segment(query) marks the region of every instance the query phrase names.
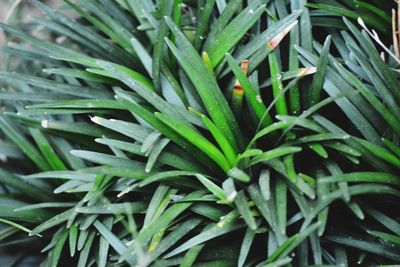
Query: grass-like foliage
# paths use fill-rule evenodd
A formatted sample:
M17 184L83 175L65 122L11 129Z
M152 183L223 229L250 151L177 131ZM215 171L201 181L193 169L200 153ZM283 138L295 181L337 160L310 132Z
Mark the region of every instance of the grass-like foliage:
M28 24L0 24L11 42L2 52L10 57L14 69L0 72L1 90L0 141L0 249L5 256L1 264L40 266L271 266L371 266L400 264L399 180L400 158L400 77L396 29L393 36L395 45L391 47L392 1L324 0L312 1L300 0L184 0L67 0L55 11L38 0L29 0L31 4L45 15ZM390 47L380 54L382 44Z

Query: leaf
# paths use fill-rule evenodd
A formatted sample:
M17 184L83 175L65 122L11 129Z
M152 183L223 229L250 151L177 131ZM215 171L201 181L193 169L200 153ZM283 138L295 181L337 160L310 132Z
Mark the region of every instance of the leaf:
M0 182L5 185L11 187L29 197L36 200L41 201L50 201L54 199L54 197L48 189L38 186L10 173L5 170L1 168L0 169Z
M99 221L97 219L94 223L94 225L99 232L108 242L120 256L130 264L135 264L134 256L132 256L129 252L128 254L128 249L122 241L116 236L103 224Z
M218 85L205 64L196 51L184 35L169 18L166 18L166 22L177 39L177 43L179 43L179 50L170 40L166 40L167 44L191 80L202 100L210 116L215 124L226 137L229 142L234 149L242 148L242 142L243 138L240 132L239 127L227 102L220 90Z
M99 83L103 83L110 84L112 83L112 79L111 79L85 71L71 68L50 68L48 69L43 69L43 73L44 72L48 74L53 74L71 77L77 78L85 80Z
M133 37L132 39L131 37L131 44L134 50L138 56L146 70L150 76L151 77L153 77L152 73L152 69L153 61L151 57L147 51L146 51L145 47L141 44L137 38Z
M382 103L366 88L364 84L342 66L338 63L335 62L334 65L340 74L360 92L369 102L374 108L385 120L393 129L397 134L400 134L400 122Z
M213 136L220 148L231 165L234 165L236 161L236 156L237 152L234 149L229 143L228 141L223 134L218 128L209 118L204 115L201 115L202 119L204 123Z
M195 261L197 257L200 253L204 246L203 244L190 248L188 251L185 255L180 264L179 267L188 267L192 266Z
M14 142L28 158L30 158L42 171L49 170L49 167L47 163L34 146L32 146L26 138L21 134L2 116L0 118L0 127L4 134Z
M270 54L269 53L268 60L270 69L271 79L272 86L274 99L276 100L275 105L277 114L280 115L288 115L288 110L286 102L286 98L284 94L284 89L282 81L281 68L281 67L278 61L277 56L275 52L274 52Z
M78 235L78 227L74 224L70 227L69 232L69 242L70 256L72 257L74 256L76 252L76 248Z
M210 180L203 176L204 175L196 174L197 179L214 195L222 201L226 201L226 197L223 189L218 186Z
M166 149L158 156L158 161L164 164L171 166L180 170L191 172L202 172L205 170L201 166L189 158L181 156L180 153L174 153L177 149L172 150ZM132 142L127 142L114 139L101 138L94 140L99 143L108 145L137 155L144 156L144 154L140 150L142 146L135 144L130 143Z
M131 168L135 167L138 169L138 173L140 173L142 169L144 174L144 164L140 162L122 158L116 156L112 156L107 154L89 151L79 150L73 150L72 149L71 154L80 158L84 159L100 164L106 164L110 166L121 167L126 167Z
M102 68L125 84L133 90L143 98L150 103L157 109L161 112L170 116L175 119L184 121L188 121L197 125L202 125L198 118L193 114L185 109L181 108L180 110L177 106L166 101L155 93L152 89L149 81L145 78L141 76L138 76L139 74L123 66L107 62L101 61L97 61L98 65Z
M306 229L300 232L296 235L294 237L293 241L286 244L284 250L279 253L274 257L273 257L268 258L268 262L272 262L275 257L281 258L285 257L288 255L300 244L315 231L317 230L320 225L319 223L314 223L316 224L311 225Z
M236 167L234 167L228 171L228 175L237 180L245 183L250 182L251 178L247 173Z
M76 180L89 182L93 182L97 176L92 174L82 173L74 171L50 171L48 172L44 172L28 175L24 177L27 179L59 179Z
M238 212L245 221L249 228L253 231L254 231L258 228L255 220L249 207L248 201L243 190L239 191L234 201L235 204Z
M375 27L379 27L377 28L383 27L381 20L368 14L359 12L352 10L350 10L343 8L331 5L320 4L312 3L307 3L306 6L320 9L325 11L329 14L335 14L351 18L356 19L359 17L361 17L367 21L367 22Z
M287 194L287 190L288 192L287 186L283 180L281 179L280 179L276 181L275 189L276 201L277 221L279 230L283 236L284 235L286 234L287 216L288 205Z
M398 194L397 190L387 186L374 184L365 184L363 185L355 185L349 187L349 192L350 196L353 196L367 194L383 194L394 195ZM320 212L326 208L329 204L343 196L343 191L340 189L327 194L326 194L322 200L318 203L310 213L306 216L301 228L300 231L304 230Z
M310 106L314 105L316 103L320 100L320 92L323 85L325 76L326 68L328 63L328 59L329 51L331 43L331 36L328 36L325 41L320 57L317 68L317 71L313 79L312 86L311 84L310 101Z
M259 183L260 191L265 201L267 201L269 200L271 196L270 183L270 171L268 170L263 170L260 174Z
M263 13L266 5L262 5L255 9L254 11L253 7L247 7L228 24L216 37L212 44L208 45L210 46L205 49L211 59L212 67L216 67L224 57L226 52L227 52L233 48L237 42L241 39L248 30L253 26Z
M194 154L199 161L208 168L215 165L210 159L199 150L192 146L193 145L180 135L178 134L172 129L163 123L152 113L145 109L140 105L138 105L134 99L130 96L118 90L116 99L124 103L130 111L137 115L178 145L183 148L188 152Z
M380 158L390 163L398 168L400 168L400 158L384 148L362 139L356 138L355 140L362 145L367 149L373 154L379 158Z
M63 229L61 234L53 250L52 250L50 255L51 255L50 265L51 267L55 267L59 265L59 261L62 251L65 242L68 236L68 232L67 229Z
M0 218L0 223L6 224L11 226L17 229L27 233L32 233L30 232L32 231L27 228L21 225L16 223L9 220ZM38 237L42 237L41 235L37 235Z
M194 145L206 154L210 156L210 158L214 160L224 171L228 171L231 167L229 163L225 157L216 147L200 134L194 130L188 127L183 123L176 121L169 117L165 115L160 113L156 113L156 116L164 123L176 131Z
M378 221L388 229L400 236L400 223L384 214L376 210L371 208L368 208L364 210L366 210L368 214Z
M42 223L35 228L34 228L30 234L30 236L36 235L49 229L64 222L68 220L70 216L74 211L74 208L72 208L61 213Z
M99 242L99 247L98 266L101 267L105 267L107 263L107 259L109 251L110 244L107 239L103 236L101 236ZM110 231L112 230L114 220L113 217L108 217L103 221L103 225Z
M220 222L211 226L210 228L203 231L199 234L193 237L181 245L176 248L164 257L167 258L174 256L195 246L214 238L233 231L238 229L243 226L235 221L238 215L236 212L231 212L222 218Z
M279 157L286 155L300 152L302 149L301 147L281 146L283 147L276 148L269 151L263 153L253 158L250 164L253 165Z
M148 160L145 167L145 171L150 173L153 167L156 163L158 159L159 156L163 150L168 144L170 141L169 139L165 138L155 144L155 145L152 149L149 156Z
M247 229L242 243L241 245L240 252L238 260L238 267L242 267L244 264L248 255L253 241L255 236L255 232L250 229Z
M4 72L0 72L0 79L7 82L15 80L18 80L37 87L63 94L85 98L93 98L106 99L111 97L109 92L102 89L96 88L97 89L82 86L72 85L43 78L35 77L37 76L19 74Z
M40 130L32 128L28 128L33 138L37 144L42 153L45 157L50 166L55 170L66 170L67 168L63 162L55 152L54 150L46 138Z
M21 207L15 209L14 211L18 212L19 211L30 210L46 208L55 208L72 207L76 205L78 203L74 202L43 202L41 203L28 205Z
M129 206L129 211L133 213L141 213L145 210L147 206L145 202L135 202L131 203L118 203L112 204L96 205L84 207L79 207L74 210L79 213L90 214L119 214L126 213L127 206L128 208Z
M370 182L390 184L399 185L400 183L400 179L395 175L389 173L371 172L354 172L356 173L351 173L335 175L333 176L321 178L318 179L318 183L323 183L344 182L342 181L351 182L357 182L370 183Z
M210 17L211 17L214 7L216 0L209 0L211 1L206 1L205 5L200 7L201 11L201 13L197 27L194 37L194 46L197 50L200 48L206 32L209 26Z
M189 202L183 202L173 204L170 208L165 211L158 219L154 221L140 232L138 238L139 241L142 242L146 241L158 231L163 228L167 228L172 221L184 211L192 205L191 199L203 196L201 192L196 191L182 198Z
M249 105L252 109L264 127L268 126L272 124L272 120L267 110L267 109L262 101L261 97L256 91L241 69L237 65L235 60L230 54L226 54L225 57L230 67L233 71L240 84L244 90L245 97Z
M204 45L205 48L209 47L209 45L213 43L217 37L224 29L227 24L228 24L232 17L236 12L239 7L242 3L241 0L235 0L227 2L225 7L224 10L210 29ZM217 6L220 7L220 1L217 0ZM258 0L257 3L258 5Z
M151 129L147 127L137 124L124 121L111 119L109 120L99 117L96 116L91 119L93 122L102 126L113 130L119 132L124 135L134 139L141 142L144 142L146 138L150 135L151 131Z
M347 246L349 246L355 248L374 254L396 261L400 260L400 257L397 250L390 246L385 245L378 243L373 243L368 241L360 240L357 239L352 237L353 236L348 237L336 236L328 236L327 239L333 242Z
M380 238L387 242L389 242L393 244L400 245L400 237L398 236L386 233L377 231L366 231L371 235Z
M172 247L186 235L192 230L198 226L201 222L201 220L197 218L192 218L178 225L179 226L166 237L162 239L158 247L150 253L150 257L149 262L151 262L158 258L160 255Z
M92 244L96 234L94 231L92 231L87 239L83 248L80 253L79 261L78 262L77 267L82 267L86 266L91 248Z

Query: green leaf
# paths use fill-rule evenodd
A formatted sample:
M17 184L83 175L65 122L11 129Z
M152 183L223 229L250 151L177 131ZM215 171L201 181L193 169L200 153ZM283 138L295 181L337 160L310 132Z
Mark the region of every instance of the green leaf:
M166 40L167 44L189 77L200 96L210 116L215 124L226 137L235 150L242 147L242 142L243 138L240 132L239 128L232 111L229 107L227 102L214 78L201 58L186 37L169 18L166 18L166 22L175 36L177 41L179 44L179 50L170 40Z
M156 113L157 118L158 118L164 123L176 131L194 145L206 154L210 156L210 158L214 160L224 171L228 171L231 167L229 163L223 154L211 143L205 138L196 131L185 125L185 124L178 121L174 120L166 115L160 113Z
M165 138L155 144L150 153L148 160L146 164L145 169L146 172L150 172L157 161L164 148L167 146L170 141L169 139Z
M216 0L209 0L211 1L206 1L204 5L200 7L201 12L199 20L196 31L194 37L194 46L197 50L198 49L200 48L206 32L209 26L210 17L211 17Z
M204 123L211 133L218 144L220 148L229 162L231 166L235 165L237 153L234 149L229 143L229 142L218 128L209 118L204 115L201 115L202 119Z
M222 201L226 201L226 197L223 189L218 186L210 180L203 176L204 175L196 174L197 179L214 195Z
M368 213L369 214L383 225L388 229L400 236L400 223L384 214L376 210L371 208L367 208L366 210Z
M135 264L135 260L133 255L131 255L128 251L128 249L122 241L116 236L103 224L99 221L97 219L94 223L94 225L99 232L108 242L120 256L130 264Z
M367 231L369 235L370 234L371 235L382 239L393 244L400 245L400 237L395 235L389 234L384 232L376 231Z
M237 180L245 183L250 182L251 178L247 173L240 169L236 167L234 167L228 171L228 175Z
M103 236L101 236L99 242L99 247L98 266L101 267L105 267L107 263L107 261L109 250L110 244L107 239ZM114 221L113 217L108 217L103 221L103 225L110 231L112 230L113 225L113 221Z
M89 258L89 253L91 252L92 244L94 240L96 233L97 232L92 231L86 241L80 253L79 261L78 262L77 267L83 267L87 266L88 256Z
M323 183L344 182L342 181L349 182L356 182L369 183L371 182L398 185L400 184L400 180L397 175L392 174L388 173L372 172L357 172L353 173L341 174L323 178L318 178L318 183Z
M183 252L195 246L212 239L225 234L236 230L242 227L243 225L236 222L238 214L235 212L231 212L222 218L221 221L213 225L209 228L204 230L199 234L193 237L181 245L176 248L165 256L167 258L174 256Z
M33 138L52 169L57 170L66 170L67 168L63 162L55 152L51 145L46 138L42 132L38 129L33 128L29 128L29 130Z
M331 43L331 36L328 36L325 41L320 57L317 67L317 71L313 79L312 86L311 84L310 101L309 99L310 106L314 105L316 103L320 100L320 92L324 82L327 64L328 64L328 59L329 51Z
M288 115L288 110L286 102L286 97L284 94L283 90L284 90L282 81L281 68L277 58L277 53L273 52L274 53L269 54L268 58L270 70L272 86L274 99L276 100L275 104L276 108L276 111L278 115Z
M257 225L255 220L252 214L252 211L250 210L248 201L243 190L239 191L235 199L234 198L234 202L237 208L238 212L242 217L245 221L249 228L253 231L257 230Z
M31 230L30 230L22 225L19 224L6 219L4 219L0 218L0 223L6 224L11 226L17 229L27 233L31 233ZM37 236L39 237L43 237L42 236L38 234Z
M73 214L74 210L74 208L73 208L59 214L44 222L39 225L35 228L34 228L30 234L32 236L38 234L47 230L68 220L71 215Z
M5 185L15 189L16 190L33 199L41 201L50 201L54 199L54 197L51 192L47 188L39 186L29 182L28 181L5 170L0 167L0 182Z
M93 98L106 99L111 98L111 94L107 91L103 89L95 88L91 88L82 86L72 85L43 78L35 77L37 76L19 74L4 72L0 72L0 80L7 82L18 80L37 87L53 91L60 94L65 94L85 98Z
M79 207L74 210L79 213L90 214L117 214L126 213L126 208L129 207L129 211L133 213L141 213L145 210L147 206L145 202L134 202L130 203L126 202L128 203L120 203L110 204L96 205L84 207Z
M165 211L158 219L154 221L140 232L138 238L139 241L142 242L146 241L157 232L161 229L167 228L172 221L192 205L191 199L203 196L203 193L198 191L190 194L184 197L183 199L189 202L182 202L173 204L170 208Z
M177 226L176 230L172 231L168 236L162 239L159 245L156 249L151 252L149 262L150 262L156 259L163 253L173 246L186 235L192 230L198 226L201 222L201 220L197 218L193 218L177 225Z
M191 172L202 172L205 170L201 166L189 158L185 157L175 149L174 150L164 149L157 159L157 161L167 165L171 166L180 170ZM96 142L103 144L129 152L141 156L145 156L141 151L141 146L130 142L120 141L120 140L104 138L95 139Z
M59 262L64 245L65 242L68 236L68 232L67 229L63 229L61 235L60 235L54 248L51 252L50 254L51 256L50 265L51 267L55 267L59 265Z
M34 146L33 147L26 138L20 133L2 116L0 118L0 127L4 134L15 143L27 157L31 159L42 171L45 171L50 169L49 165L47 163Z
M241 245L240 252L238 260L238 267L242 267L244 264L249 254L251 246L255 236L255 232L253 230L249 229L247 229L242 243Z
M331 5L320 4L314 3L307 3L306 6L314 8L317 8L325 11L329 14L335 14L340 16L344 16L350 18L356 19L360 17L362 17L367 22L374 27L383 29L385 27L380 18L375 17L363 12L359 12L352 10Z
M212 44L209 45L206 50L210 58L213 68L215 68L221 61L225 56L225 52L226 53L231 50L235 45L258 20L264 12L265 8L265 5L260 5L257 9L253 9L253 7L247 7L228 24L216 37Z
M354 237L350 236L351 237L335 236L328 236L327 239L333 242L347 246L349 246L355 248L374 254L396 261L400 261L400 257L397 250L391 246L385 245L378 243L373 243L368 241L360 240L359 240Z
M267 109L262 101L261 97L253 87L249 80L248 80L243 72L239 66L238 67L235 60L230 54L226 54L225 57L230 67L233 71L240 84L244 90L245 96L248 103L256 115L261 124L265 127L270 125L272 122L272 120L267 110Z
M72 257L74 256L76 252L76 248L78 235L78 227L74 224L70 227L69 232L69 242L70 256Z
M179 267L191 267L195 261L197 257L200 253L204 246L203 244L192 247L193 248L189 249L188 251L185 255L180 264Z
M343 66L336 62L333 63L335 67L341 75L359 91L369 102L374 108L385 120L393 129L397 134L400 134L400 122L378 99L373 93L368 90L364 84L360 81L352 74L343 67Z
M356 141L362 145L367 149L373 154L379 158L380 158L390 163L398 168L400 168L400 158L392 153L388 150L365 140L357 138L355 138Z
M283 147L276 148L263 153L253 158L250 164L255 165L261 162L269 161L269 160L284 156L285 155L296 153L302 151L302 147L288 146L281 146Z

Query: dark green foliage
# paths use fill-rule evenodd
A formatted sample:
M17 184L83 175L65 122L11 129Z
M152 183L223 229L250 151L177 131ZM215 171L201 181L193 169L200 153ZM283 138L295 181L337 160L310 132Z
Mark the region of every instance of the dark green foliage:
M14 42L2 50L16 64L14 69L0 72L1 90L0 139L0 249L19 264L31 260L33 266L353 266L400 265L399 179L400 161L400 121L399 60L390 57L383 61L376 43L354 23L361 16L366 26L381 30L383 43L390 35L392 3L384 4L380 1L315 0L193 1L92 0L66 1L59 9L53 10L37 0L30 0L32 4L46 15L29 26L22 24L0 26ZM34 37L38 26L49 38Z

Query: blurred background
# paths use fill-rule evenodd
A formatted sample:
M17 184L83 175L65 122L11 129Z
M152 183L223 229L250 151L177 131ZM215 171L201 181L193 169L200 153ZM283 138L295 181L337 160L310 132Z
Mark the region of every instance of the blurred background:
M33 17L42 15L37 9L33 8L29 5L27 0L0 0L0 22L8 24L23 24L28 22ZM0 267L7 266L13 266L14 263L19 262L19 266L24 267L33 266L37 266L41 259L37 257L26 257L21 263L19 260L23 254L16 253L17 256L13 255L12 256L5 254L0 247ZM0 71L4 69L9 66L9 62L4 54L0 52ZM5 47L8 41L12 40L4 34L4 33L0 28L0 47ZM56 6L60 4L63 0L48 0L50 1L43 1L52 5L52 6ZM4 226L3 224L0 224L0 233ZM4 84L0 83L0 92ZM2 107L0 102L0 104L0 110ZM2 190L0 187L0 194Z
M37 10L33 8L28 4L26 0L0 0L0 23L7 23L11 24L23 22L27 22L33 16L39 16L41 15ZM7 38L2 30L0 30L0 46L4 46L7 42ZM48 1L42 1L54 6L55 6L63 0L46 0Z

